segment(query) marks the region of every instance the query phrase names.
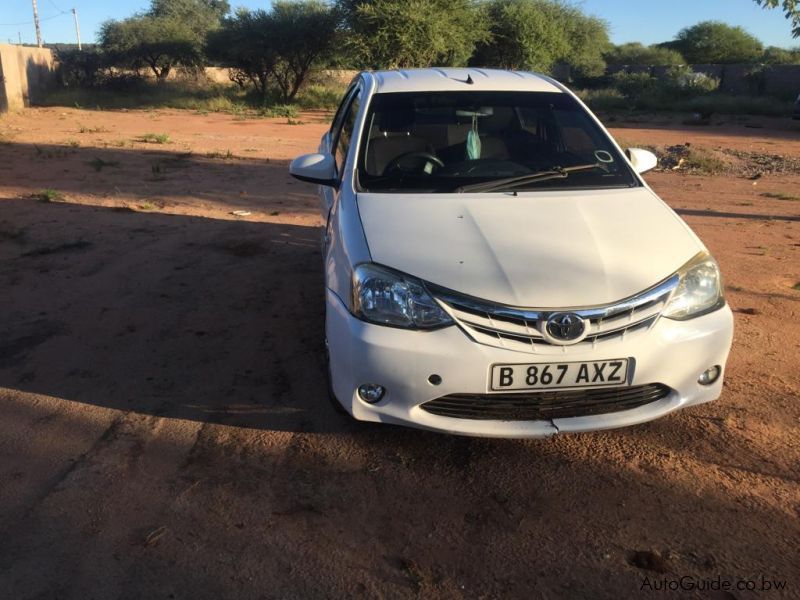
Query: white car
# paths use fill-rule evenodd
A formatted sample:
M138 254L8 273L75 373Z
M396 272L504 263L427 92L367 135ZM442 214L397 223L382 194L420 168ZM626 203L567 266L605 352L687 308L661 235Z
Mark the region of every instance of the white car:
M556 433L606 429L649 421L682 407L716 399L721 393L724 370L732 339L732 315L724 299L719 267L695 234L647 185L639 174L657 165L655 155L640 149L621 150L595 116L566 87L546 76L523 72L449 68L360 73L351 84L317 153L296 158L289 167L293 177L319 184L325 228L326 335L331 391L343 408L358 420L399 424L455 434L502 437L540 437Z

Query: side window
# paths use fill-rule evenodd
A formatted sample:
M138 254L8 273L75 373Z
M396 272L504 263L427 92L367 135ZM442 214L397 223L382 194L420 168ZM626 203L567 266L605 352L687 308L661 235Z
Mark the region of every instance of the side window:
M341 126L338 137L334 142L335 148L334 154L337 167L337 173L341 176L344 170L345 162L352 138L356 119L360 105L359 89L357 88L354 93L350 104L344 109Z
M349 104L355 89L352 87L348 89L338 107L331 125L330 130L331 139L335 140L338 136L346 110Z

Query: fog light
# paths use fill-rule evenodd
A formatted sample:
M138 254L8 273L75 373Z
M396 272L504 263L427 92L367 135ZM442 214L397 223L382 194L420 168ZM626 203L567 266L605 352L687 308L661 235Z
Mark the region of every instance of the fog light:
M717 381L721 373L721 367L717 365L709 368L702 373L698 379L698 383L702 385L710 385Z
M364 401L368 403L375 403L381 400L385 393L385 387L375 384L363 384L358 387L358 396Z

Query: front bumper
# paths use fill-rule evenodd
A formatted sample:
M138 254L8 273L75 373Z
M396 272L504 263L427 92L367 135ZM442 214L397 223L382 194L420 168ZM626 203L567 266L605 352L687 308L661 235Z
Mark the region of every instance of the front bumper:
M650 330L632 339L616 341L613 346L571 352L567 360L561 348L554 347L545 354L530 354L479 344L473 341L456 325L433 331L412 331L368 324L353 317L338 297L328 289L326 327L333 391L344 408L358 420L390 423L461 435L520 438L544 437L560 432L576 432L615 428L652 420L679 408L716 399L721 393L725 365L732 341L733 325L732 314L728 306L709 314L684 322L659 318ZM634 409L599 415L531 421L476 420L441 416L430 413L420 407L423 403L451 394L487 394L490 365L501 363L584 361L611 359L630 356L636 362L631 385L662 383L673 390L666 398ZM358 397L356 389L363 383L379 384L387 388L384 396L377 404L368 404ZM723 373L714 384L706 386L696 383L700 373L712 365L721 365ZM439 385L430 384L428 379L433 373L442 377Z

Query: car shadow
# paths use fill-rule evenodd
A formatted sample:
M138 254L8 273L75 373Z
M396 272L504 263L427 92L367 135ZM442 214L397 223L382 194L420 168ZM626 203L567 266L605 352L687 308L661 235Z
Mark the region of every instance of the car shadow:
M775 215L748 213L725 212L706 210L675 208L675 212L682 216L714 217L717 218L742 219L751 220L770 220L795 222L800 221L800 215Z
M4 290L0 334L0 387L122 410L256 428L297 431L342 430L350 426L327 403L324 363L324 301L318 227L222 220L21 199L0 199L0 287Z

